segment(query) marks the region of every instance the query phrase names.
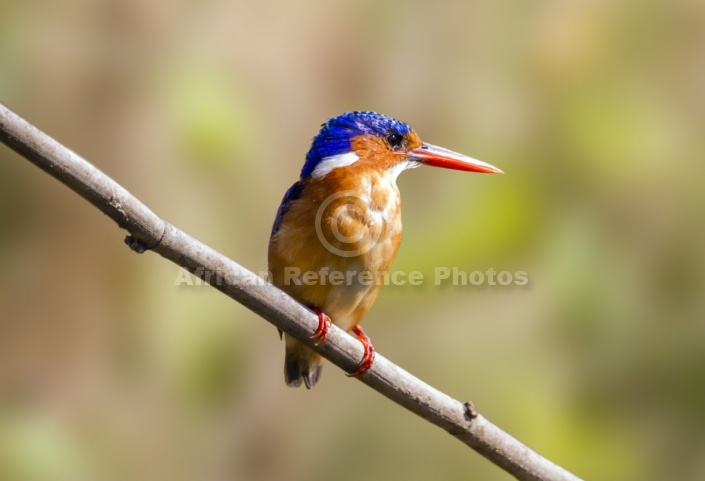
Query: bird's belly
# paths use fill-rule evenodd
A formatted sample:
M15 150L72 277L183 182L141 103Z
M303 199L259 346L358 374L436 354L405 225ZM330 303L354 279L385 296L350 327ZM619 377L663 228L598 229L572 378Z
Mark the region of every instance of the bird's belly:
M360 191L346 190L312 196L311 203L304 198L285 215L279 230L270 242L269 263L273 283L304 304L324 311L336 325L347 330L358 324L373 304L389 270L401 240L401 221L398 188L383 178L367 182L367 188Z
M315 237L289 234L286 242L270 248L270 267L273 283L302 303L326 312L335 324L347 331L360 322L372 305L385 281L386 276L396 253L401 238L401 228L395 229L388 225L386 231L380 235L369 236L367 232L374 232L374 229L364 229L365 235L360 236L356 243L360 252L353 256L342 255L324 242ZM295 238L301 239L296 243Z
M352 258L342 257L315 246L319 243L314 240L302 247L298 254L291 253L283 269L278 269L275 265L281 265L283 258L271 265L273 283L302 303L326 312L335 324L347 331L360 322L376 298L384 282L396 250L392 239L379 240L368 252Z

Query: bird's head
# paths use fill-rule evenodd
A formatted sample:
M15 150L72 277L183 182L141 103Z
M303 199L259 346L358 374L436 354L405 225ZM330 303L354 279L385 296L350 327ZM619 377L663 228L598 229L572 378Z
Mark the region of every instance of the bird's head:
M502 171L488 164L456 152L422 142L418 135L409 125L397 120L378 113L357 111L347 113L331 119L323 125L319 133L314 139L301 172L301 178L320 178L339 168L349 168L350 173L379 172L387 171L395 178L404 169L417 167L422 164L466 171L488 173L502 173Z

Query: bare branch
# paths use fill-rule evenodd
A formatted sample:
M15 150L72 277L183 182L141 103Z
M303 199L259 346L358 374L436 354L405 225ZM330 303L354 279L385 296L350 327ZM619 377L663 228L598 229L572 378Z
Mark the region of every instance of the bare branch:
M346 372L355 371L363 353L360 343L339 328L332 326L324 344L316 346L310 337L318 327L317 316L283 292L223 255L164 221L125 189L98 169L0 104L0 140L7 145L83 197L129 232L127 243L136 251L152 250L201 278L218 275L224 281L215 283L214 287L313 349ZM378 354L371 370L359 380L388 398L444 430L520 480L579 480L577 477L531 450L480 415L471 403L462 403L428 385Z

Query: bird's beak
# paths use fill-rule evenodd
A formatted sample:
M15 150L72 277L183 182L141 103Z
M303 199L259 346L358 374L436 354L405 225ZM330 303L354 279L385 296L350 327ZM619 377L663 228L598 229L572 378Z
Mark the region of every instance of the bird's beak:
M503 173L503 171L489 164L450 150L423 142L422 146L408 152L408 159L417 161L423 164L445 168L466 171L484 173Z

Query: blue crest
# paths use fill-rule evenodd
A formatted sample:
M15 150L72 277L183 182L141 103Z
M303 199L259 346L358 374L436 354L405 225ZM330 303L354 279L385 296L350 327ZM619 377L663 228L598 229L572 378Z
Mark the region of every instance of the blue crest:
M361 135L374 135L386 137L391 134L396 134L403 137L412 130L407 124L379 113L368 111L347 112L324 123L318 135L313 139L312 145L306 157L306 161L301 172L301 179L308 177L314 170L320 161L329 156L346 153L351 150L351 139Z

